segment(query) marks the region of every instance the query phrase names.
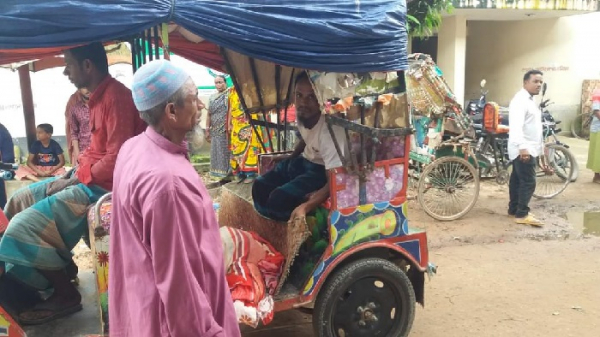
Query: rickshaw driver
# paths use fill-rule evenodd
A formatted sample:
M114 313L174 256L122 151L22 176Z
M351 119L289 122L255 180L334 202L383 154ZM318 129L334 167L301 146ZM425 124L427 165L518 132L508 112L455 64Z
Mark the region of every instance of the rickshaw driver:
M329 184L327 170L343 166L325 121L325 116L321 114L319 103L307 73L303 71L295 80L295 87L294 94L298 127L301 137L292 154L277 156L274 160L278 162L274 169L259 177L253 184L252 193L255 209L263 216L279 221L286 221L304 217L310 212L326 201L329 196ZM334 134L341 150L346 151L345 133L341 127L333 126Z

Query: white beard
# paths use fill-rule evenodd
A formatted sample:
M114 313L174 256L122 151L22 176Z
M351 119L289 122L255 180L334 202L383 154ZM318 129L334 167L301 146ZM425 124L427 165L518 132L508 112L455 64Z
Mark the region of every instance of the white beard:
M199 124L197 125L196 125L194 129L186 134L186 139L188 143L190 152L194 152L199 150L203 145L205 140L204 133L202 129Z

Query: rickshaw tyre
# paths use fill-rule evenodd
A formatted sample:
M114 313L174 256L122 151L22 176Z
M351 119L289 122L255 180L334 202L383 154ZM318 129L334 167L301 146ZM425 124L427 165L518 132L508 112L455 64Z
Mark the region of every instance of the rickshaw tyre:
M312 319L314 332L316 337L337 337L330 325L333 325L334 306L338 297L355 282L365 277L379 277L392 284L401 297L401 304L400 316L394 319L401 320L402 324L394 326L392 331L386 336L393 337L404 337L409 335L415 316L415 307L416 299L414 290L411 282L407 275L402 269L392 262L381 258L365 258L351 262L343 266L327 279L323 287L319 292L315 305Z
M431 217L439 221L453 221L461 218L470 212L477 202L480 190L480 178L479 171L465 159L458 157L442 157L435 160L426 166L419 180L418 187L418 194L417 198L423 210ZM447 216L440 215L435 213L426 207L423 200L425 199L422 191L423 189L421 185L425 184L424 179L432 170L441 165L448 162L457 162L467 168L473 177L473 181L475 188L473 199L463 210L453 215Z

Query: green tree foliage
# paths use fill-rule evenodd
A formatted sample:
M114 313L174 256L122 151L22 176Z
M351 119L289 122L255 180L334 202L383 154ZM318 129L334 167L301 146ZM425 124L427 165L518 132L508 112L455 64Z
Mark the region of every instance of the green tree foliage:
M420 37L424 38L432 35L441 24L442 20L442 14L452 12L453 8L451 0L408 0L407 12L408 12L407 18L409 33L410 37Z

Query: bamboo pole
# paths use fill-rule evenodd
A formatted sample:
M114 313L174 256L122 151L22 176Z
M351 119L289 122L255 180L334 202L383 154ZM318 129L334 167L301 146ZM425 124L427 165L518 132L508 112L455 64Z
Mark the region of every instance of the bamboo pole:
M28 145L30 147L36 140L36 131L35 116L33 99L29 67L28 63L18 68L19 78L20 82L21 94L24 118Z

